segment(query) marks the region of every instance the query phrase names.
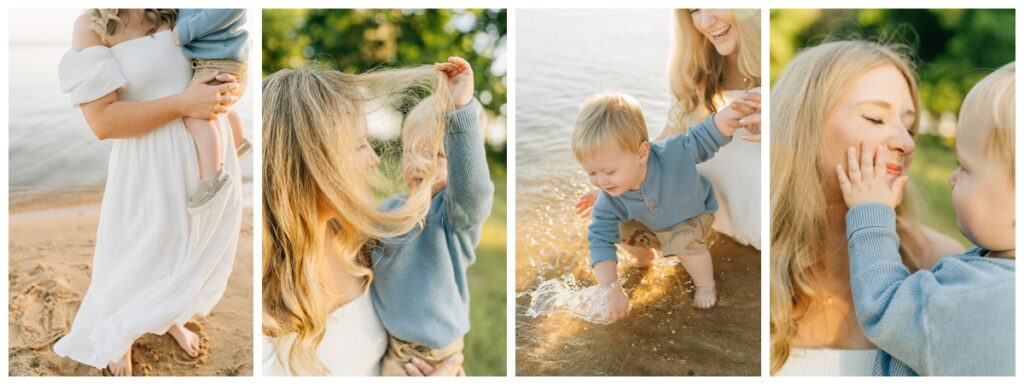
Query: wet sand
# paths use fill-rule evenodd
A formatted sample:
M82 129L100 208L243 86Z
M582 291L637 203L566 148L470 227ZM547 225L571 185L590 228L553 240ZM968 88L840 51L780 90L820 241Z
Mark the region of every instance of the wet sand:
M516 296L516 375L595 376L720 376L757 376L760 372L760 252L750 247L741 246L730 239L716 234L717 240L712 248L719 299L716 306L708 310L692 308L692 283L682 266L661 264L647 267L621 267L620 276L626 277L625 288L633 309L627 317L611 325L594 324L564 313L534 318L524 315L530 296ZM593 284L593 274L582 272L588 284Z
M21 202L10 207L9 322L9 376L46 376L53 375L98 376L106 372L56 355L51 346L68 331L88 286L99 210L99 194L88 195L43 197ZM225 294L207 317L186 324L202 338L201 354L196 358L187 357L170 335L145 335L133 344L134 375L172 376L251 376L253 371L252 324L253 281L252 276L252 208L245 208L242 229L235 261Z

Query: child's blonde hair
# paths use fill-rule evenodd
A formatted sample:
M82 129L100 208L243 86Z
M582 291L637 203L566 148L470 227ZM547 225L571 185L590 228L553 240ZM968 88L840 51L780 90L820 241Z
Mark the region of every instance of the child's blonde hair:
M316 350L325 335L328 308L334 302L327 293L334 291L323 277L326 265L339 266L353 276L364 278L361 290L366 291L372 278L368 257L370 240L398 236L411 230L426 217L431 196L430 182L410 189L406 203L393 212L379 211L373 176L375 170L366 170L365 161L356 149L360 144L355 129L370 111L370 102L380 101L383 108L401 109L413 105L424 94L434 93L427 117L434 120L429 135L422 135L420 146L433 149L429 154L436 154L444 131L445 114L451 107L447 80L431 66L373 72L357 75L312 66L306 68L281 70L267 77L263 84L263 237L262 275L263 334L275 338L279 359L295 375L299 369L316 374L328 374L327 368L316 358ZM326 232L318 226L319 210L328 210L335 215ZM287 351L282 349L286 335L295 334L295 341ZM336 259L326 259L325 247L335 250ZM427 178L433 178L436 173L432 168Z
M101 39L104 44L110 44L110 40L111 36L119 31L123 26L123 22L119 16L120 9L93 9L91 12L91 27ZM177 19L177 9L145 9L143 14L146 19L152 24L151 28L147 31L147 35L152 35L158 31L163 26L173 27Z
M610 145L629 154L639 154L640 145L648 141L648 131L641 107L635 99L625 94L613 93L605 93L590 97L583 105L575 122L571 144L574 155L578 161L593 159L599 151L608 149Z
M719 97L724 90L721 85L723 80L725 60L715 49L714 45L695 27L689 9L677 9L674 14L674 36L668 69L669 87L676 100L670 111L670 123L679 128L684 128L718 110ZM759 9L733 9L733 13L739 35L738 56L738 66L748 89L761 86L760 61L760 40L761 22Z
M958 125L958 129L985 130L977 133L987 135L984 151L989 160L1006 167L1011 183L1014 179L1015 167L1015 61L1007 64L985 77L970 90L964 101L960 112Z
M812 281L813 269L821 265L821 258L827 251L823 242L829 232L839 230L829 227L826 178L836 178L825 163L824 145L826 117L847 90L868 71L883 65L892 66L902 74L914 104L915 120L909 131L917 133L919 112L918 85L909 57L901 53L903 47L866 41L852 40L830 42L804 49L787 66L772 88L770 187L771 212L770 293L770 373L775 374L788 359L791 339L797 335L797 322L820 297ZM900 254L913 265L924 244L920 228L912 214L919 197L910 184L904 195L903 202L896 208L898 233L901 241Z

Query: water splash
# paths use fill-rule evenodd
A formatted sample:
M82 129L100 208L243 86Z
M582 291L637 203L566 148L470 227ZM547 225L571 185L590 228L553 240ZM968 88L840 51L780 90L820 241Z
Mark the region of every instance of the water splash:
M606 298L612 287L599 285L581 286L571 274L567 274L558 279L551 279L541 282L533 291L522 294L530 297L530 303L524 314L533 318L552 315L562 312L595 324L609 324L606 311L607 307Z

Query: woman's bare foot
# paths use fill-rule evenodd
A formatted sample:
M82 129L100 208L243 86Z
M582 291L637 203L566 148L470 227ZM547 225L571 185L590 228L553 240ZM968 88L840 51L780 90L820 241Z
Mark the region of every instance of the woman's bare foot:
M132 376L131 347L118 361L113 361L109 363L107 368L113 376Z
M174 338L184 352L189 356L193 358L199 356L200 341L200 337L192 331L181 325L175 324L168 329L168 333Z
M714 284L706 286L695 286L693 306L702 309L707 309L712 307L716 304L717 298L717 293Z

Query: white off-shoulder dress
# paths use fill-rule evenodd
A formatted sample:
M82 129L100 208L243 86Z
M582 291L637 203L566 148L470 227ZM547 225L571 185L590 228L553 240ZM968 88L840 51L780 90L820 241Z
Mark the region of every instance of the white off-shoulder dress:
M325 335L315 355L329 371L329 375L340 376L380 376L380 361L386 352L388 337L367 292L332 312L328 317ZM262 370L264 376L290 376L288 357L296 335L290 334L277 339L263 335L262 350ZM296 367L297 376L310 374Z
M53 346L54 353L100 369L125 354L136 339L146 333L163 334L173 324L182 324L194 317L207 315L224 293L234 258L242 219L241 182L238 162L230 141L223 141L224 166L233 179L205 212L188 215L186 200L199 183L194 142L180 118L167 124L137 137L113 140L95 244L90 284L68 333ZM116 90L121 101L147 101L182 93L192 77L190 63L173 41L169 30L126 41L111 47L96 46L65 53L58 67L61 86L75 106L95 100ZM230 138L227 119L223 117L218 121L221 137Z

